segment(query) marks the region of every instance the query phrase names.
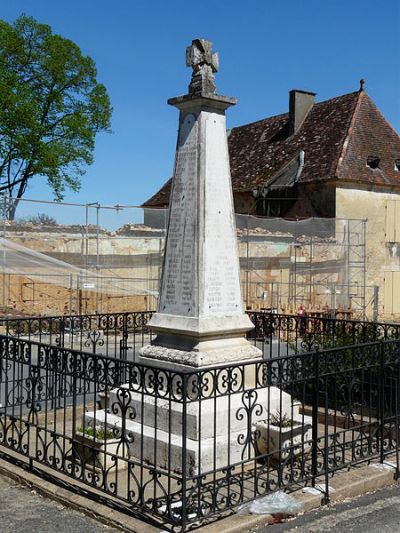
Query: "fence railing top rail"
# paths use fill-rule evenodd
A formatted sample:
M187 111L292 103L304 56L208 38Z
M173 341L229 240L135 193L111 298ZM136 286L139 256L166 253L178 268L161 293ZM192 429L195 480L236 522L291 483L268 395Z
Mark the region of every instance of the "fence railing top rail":
M240 362L232 362L203 368L189 367L185 370L173 370L163 367L159 367L141 362L130 361L119 358L78 349L49 344L34 340L8 335L0 334L0 343L7 343L24 346L35 346L45 352L56 352L64 354L69 354L76 357L82 356L97 361L102 361L113 366L123 366L127 369L141 368L161 373L167 375L180 377L186 381L191 377L196 375L200 376L209 374L222 374L224 372L236 372L242 368L243 373L246 367L254 366L258 368L264 366L282 365L287 361L318 356L322 357L327 354L338 353L348 350L360 349L382 345L394 345L398 346L400 352L400 339L384 339L366 342L300 352L272 357L268 359L256 359ZM2 355L4 358L4 351Z
M265 310L260 310L247 310L246 313L250 315L261 316L267 316L270 318L278 320L281 319L305 319L309 321L323 321L329 323L348 323L375 326L400 327L400 323L390 322L383 322L334 317L324 316L316 316L308 315L307 312L301 315L296 314L276 313ZM146 310L144 311L129 311L109 313L72 314L64 315L56 315L16 316L0 316L0 322L29 321L67 320L76 321L93 318L94 319L123 316L136 315L147 315L155 313L155 310Z

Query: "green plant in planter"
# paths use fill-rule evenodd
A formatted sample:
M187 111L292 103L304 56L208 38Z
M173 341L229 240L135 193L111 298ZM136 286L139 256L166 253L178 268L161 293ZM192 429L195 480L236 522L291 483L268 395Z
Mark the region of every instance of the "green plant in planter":
M106 428L94 428L89 426L81 428L77 428L77 432L99 440L104 440L111 439L115 438L115 435L113 431Z
M290 417L285 414L282 416L280 412L278 411L274 414L270 414L270 424L281 428L286 428L291 427L297 425L299 425L299 422L293 421Z
M116 428L112 429L105 428L100 426L95 428L90 425L77 428L72 441L72 454L75 460L84 466L93 469L105 469L113 468L118 464L118 469L127 468L127 462L119 460L128 458L130 454L128 447L118 438L118 431Z

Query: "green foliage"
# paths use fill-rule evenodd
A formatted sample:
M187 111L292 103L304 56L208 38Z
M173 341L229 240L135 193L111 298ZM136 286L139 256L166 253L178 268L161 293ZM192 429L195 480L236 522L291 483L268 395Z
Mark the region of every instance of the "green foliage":
M31 177L44 176L53 191L56 200L62 200L66 187L76 191L80 188L80 178L84 173L85 166L92 164L96 133L109 130L112 110L106 88L95 79L97 74L94 62L90 57L84 56L78 46L69 40L53 33L48 25L41 24L32 18L22 15L11 25L0 19L0 191L17 198L22 198ZM15 212L15 205L9 209L12 218Z
M330 328L326 323L324 332L303 331L301 343L292 345L292 350L303 357L294 360L290 368L290 382L285 389L288 393L302 399L302 403L312 403L315 392L315 380L316 372L314 355L318 350L318 400L322 407L328 407L349 414L360 413L364 410L370 413L376 413L382 407L388 411L393 407L397 383L395 375L391 383L391 367L396 368L398 347L394 340L399 338L399 328L394 324L390 326L373 322L360 322L332 321ZM382 396L378 396L382 386L382 375L385 379ZM381 353L385 369L382 368Z
M336 347L349 346L381 340L383 332L379 324L372 322L365 322L361 323L342 321L331 321L321 325L319 330L305 330L300 333L301 341L289 342L290 346L295 352L299 353L315 351L317 349L330 349Z
M105 428L98 428L94 429L93 427L86 426L88 427L81 428L77 428L77 432L81 433L99 440L103 440L110 439L114 438L114 432Z
M270 416L270 424L281 428L286 428L293 427L297 425L300 425L300 423L292 420L289 416L284 413L283 415L278 411L275 413L271 413Z

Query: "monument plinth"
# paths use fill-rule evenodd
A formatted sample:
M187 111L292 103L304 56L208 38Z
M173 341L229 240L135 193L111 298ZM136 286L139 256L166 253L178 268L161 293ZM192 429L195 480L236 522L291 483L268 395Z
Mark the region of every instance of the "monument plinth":
M150 345L143 348L140 360L155 363L200 367L233 361L253 359L261 357L261 352L246 340L246 333L254 327L249 318L244 312L240 284L240 272L226 130L225 110L237 102L234 98L216 95L214 75L218 67L218 55L211 53L211 42L198 39L186 50L187 65L192 67L193 72L188 95L172 98L167 102L180 110L179 129L170 203L158 309L148 325L157 335Z

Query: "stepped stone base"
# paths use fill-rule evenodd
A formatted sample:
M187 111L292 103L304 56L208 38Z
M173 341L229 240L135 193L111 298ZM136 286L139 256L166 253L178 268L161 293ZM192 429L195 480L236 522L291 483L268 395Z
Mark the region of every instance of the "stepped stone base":
M171 399L160 399L129 391L127 386L110 391L110 412L102 411L84 413L85 425L105 426L110 429L117 429L130 439L129 448L131 456L160 468L182 473L183 467L183 447L186 446L186 471L188 475L204 474L216 468L222 468L237 462L254 458L256 454L252 434L248 435L249 427L254 431L256 423L267 419L269 412L279 412L291 418L300 417L298 407L294 406L289 395L274 387L242 392L221 397L187 401L186 406L186 415L184 420L182 404ZM123 413L118 399L123 388L129 393L129 404L128 409L125 396ZM252 424L247 424L250 415Z

